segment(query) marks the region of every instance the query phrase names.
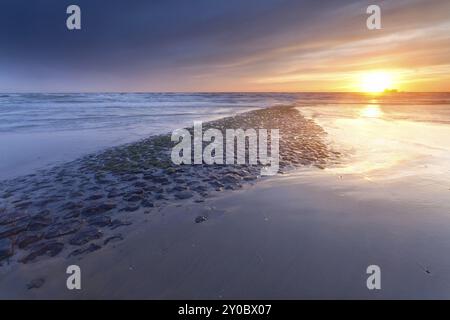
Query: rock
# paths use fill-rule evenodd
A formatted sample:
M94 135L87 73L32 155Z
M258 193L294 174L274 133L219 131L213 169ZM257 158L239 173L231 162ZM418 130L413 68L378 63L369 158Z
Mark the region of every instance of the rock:
M46 209L44 210L42 210L33 217L35 217L39 216L40 217L45 217L49 215L50 215L51 211L50 213L50 210Z
M14 236L26 230L27 229L26 224L21 224L23 225L18 225L8 226L0 228L0 239L9 237Z
M80 211L78 210L74 210L76 211L72 211L68 213L63 216L63 219L71 219L76 218L80 216Z
M152 192L155 188L153 187L146 187L142 190L144 190L146 196L150 196L154 193Z
M141 205L145 208L154 207L154 206L153 202L149 201L148 199L144 199L141 203Z
M21 209L25 209L29 207L32 203L31 201L24 201L26 202L21 202L15 205L15 208Z
M96 178L96 182L100 184L108 184L112 182L111 180L104 178Z
M142 181L139 181L135 183L134 186L140 188L144 188L146 185L146 183Z
M95 185L86 189L89 191L93 191L93 192L101 190L101 188L99 186Z
M123 240L123 238L121 234L116 234L118 235L114 235L106 239L105 238L104 245L106 245L110 242L115 242Z
M156 200L168 200L168 198L163 194L157 194L155 197Z
M142 195L132 194L134 195L126 196L124 198L125 201L134 202L141 201L143 199Z
M75 256L85 253L89 253L100 249L101 247L101 246L91 243L90 245L84 248L77 249L71 252L68 257Z
M131 225L131 222L126 221L126 222L116 219L114 220L113 220L110 226L111 229L113 230L117 228L122 226L126 226Z
M240 181L240 177L234 174L226 174L221 180L223 183L232 184L238 183Z
M70 201L72 202L68 202L61 206L60 209L65 210L74 210L79 209L83 207L83 204L79 202L74 202Z
M60 196L53 196L39 201L35 204L38 206L43 207L47 206L47 205L58 201L62 199L62 197Z
M97 194L94 194L88 197L86 200L98 200L102 198L103 198L103 194L99 193L95 193Z
M140 206L137 204L133 204L135 205L129 205L119 210L122 212L133 212L138 210Z
M207 220L207 217L205 216L197 216L195 219L195 223L199 223L203 222Z
M23 249L32 244L42 239L43 237L43 233L31 233L27 232L18 236L18 237L16 240L16 244L17 244L19 248Z
M43 278L38 278L31 281L31 282L27 284L27 289L37 289L41 287L45 283L45 279Z
M13 244L11 240L7 239L1 239L0 242L0 261L12 256L14 252L13 249Z
M146 180L152 180L153 179L153 175L151 174L144 174L143 179Z
M179 192L173 195L178 199L187 199L193 197L193 193L189 191L181 191L183 192Z
M217 189L223 188L224 186L223 184L217 181L211 181L209 184L213 187L215 187Z
M111 222L111 218L107 216L94 216L94 217L87 220L88 224L91 225L95 226L102 227L109 225Z
M83 193L78 191L74 191L76 192L71 192L70 195L71 198L74 198L83 196Z
M208 190L208 188L206 186L200 185L195 187L194 186L193 190L199 192L204 192Z
M113 203L109 202L105 202L96 206L94 206L84 209L82 212L83 215L88 216L103 213L107 212L115 208L117 206Z
M73 245L83 245L92 240L95 240L100 238L104 235L103 234L100 230L95 227L90 227L86 229L79 232L69 240L69 243Z
M164 188L158 187L153 190L157 193L164 193Z
M237 189L242 188L242 185L238 184L234 185L228 185L224 188L227 190L239 190Z
M169 182L169 181L166 177L162 176L154 176L152 180L154 182L161 184L168 184Z
M81 225L80 221L75 220L73 221L65 222L65 223L53 226L50 229L45 235L45 239L50 239L70 234L74 233L80 229Z
M144 194L144 190L139 188L137 188L133 190L128 194L137 194L141 195Z
M138 179L138 177L134 175L127 175L122 177L122 181L131 182L129 181L134 181Z
M16 213L12 213L0 216L0 225L6 225L18 222L26 219L30 217L26 214L15 212Z
M28 224L27 229L27 230L32 231L37 231L47 227L52 224L53 220L51 218L44 216L38 216L40 215L33 217Z
M107 196L108 198L112 198L117 197L123 195L123 192L118 191L120 190L114 189L110 191Z
M169 192L180 192L184 191L188 189L186 186L176 185L178 186L176 186L169 190Z
M42 244L38 244L32 248L32 252L22 259L21 258L20 262L25 263L27 263L34 260L38 257L44 255L46 255L50 257L54 257L55 256L61 252L64 246L64 244L59 242L51 241Z

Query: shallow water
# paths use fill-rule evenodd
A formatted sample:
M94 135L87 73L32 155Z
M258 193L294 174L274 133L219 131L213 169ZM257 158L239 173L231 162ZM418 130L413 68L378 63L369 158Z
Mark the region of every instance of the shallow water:
M306 116L313 119L328 132L329 141L346 156L345 160L342 165L329 170L337 174L356 174L370 181L381 181L411 177L419 178L421 182L449 188L450 174L450 138L450 104L443 101L433 104L411 100L408 104L380 104L374 99L368 103L343 106L331 105L325 105L301 108L301 112Z
M104 148L135 141L153 134L165 133L178 128L192 125L194 120L211 120L258 108L279 104L295 104L308 107L312 114L320 114L319 121L329 118L339 119L343 117L348 119L359 118L358 112L364 105L383 109L384 115L397 119L408 119L414 114L414 122L439 123L450 123L450 94L398 94L375 97L358 94L342 93L160 93L90 93L88 94L0 94L0 179L12 178L21 175L31 173L36 169L75 159L85 154L98 151ZM391 105L402 106L389 113L386 108Z

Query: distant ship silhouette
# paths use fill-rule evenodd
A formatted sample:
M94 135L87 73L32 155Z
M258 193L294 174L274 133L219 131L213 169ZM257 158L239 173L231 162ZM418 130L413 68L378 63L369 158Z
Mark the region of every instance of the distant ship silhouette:
M386 89L382 92L387 93L397 93L400 92L396 89Z

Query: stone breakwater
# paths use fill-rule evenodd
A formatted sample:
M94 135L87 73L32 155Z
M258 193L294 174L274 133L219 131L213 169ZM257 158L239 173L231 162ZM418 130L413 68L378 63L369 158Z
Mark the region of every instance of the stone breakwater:
M47 170L42 170L30 175L0 182L0 264L27 263L59 255L68 257L81 256L123 239L120 229L131 225L134 212L149 214L170 203L186 201L203 202L205 198L226 190L236 190L259 179L260 165L176 165L171 162L171 149L175 143L170 140L170 133L151 137L134 143L108 149ZM203 129L216 128L223 132L227 129L263 128L280 130L280 168L282 172L299 166L312 165L322 168L337 159L339 154L330 150L323 140L325 132L311 120L305 119L293 106L275 106L205 123Z

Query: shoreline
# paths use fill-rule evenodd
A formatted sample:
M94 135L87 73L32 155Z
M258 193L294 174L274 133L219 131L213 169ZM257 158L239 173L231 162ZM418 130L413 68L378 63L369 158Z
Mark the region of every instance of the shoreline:
M199 193L187 200L171 198L149 208L139 207L135 211L102 214L133 223L108 232L110 226L98 228L104 233L102 237L80 246L67 245L54 257L40 256L28 263L15 263L0 267L0 298L9 299L215 299L448 299L450 295L450 259L448 186L433 184L429 176L413 175L395 175L399 167L388 168L373 172L348 171L357 159L348 160L348 153L342 153L337 164L330 156L323 171L313 164L287 167L284 174L243 182L233 191L233 183L219 191L214 190L202 199ZM311 156L307 151L312 148L338 142L323 136L323 129L301 115L293 121L292 107L280 107L279 120L295 131L299 122L304 130L298 134L307 140L304 156ZM82 291L67 291L65 268L71 264L80 265L82 272ZM366 286L366 267L374 264L380 266L382 274L382 290L369 291ZM91 159L95 166L112 164L101 160L119 159L124 150ZM214 173L215 181L231 174L213 166L205 171ZM201 167L192 166L184 177L198 177ZM125 177L136 175L142 180L143 174L127 174L134 167L124 166ZM259 118L242 115L241 121ZM364 130L372 131L370 123L365 122ZM73 250L79 250L76 255L69 255ZM365 140L372 135L360 135ZM370 120L374 126L379 121ZM137 180L125 181L134 184Z
M102 249L112 241L122 240L125 236L122 230L131 230L141 208L144 214L151 214L173 202L179 203L190 202L203 203L207 197L215 196L225 190L237 190L259 179L260 166L240 165L188 165L176 166L171 163L169 153L171 147L170 134L162 134L118 147L113 147L54 168L0 183L0 192L4 203L0 209L1 268L13 268L18 263L32 263L37 260L53 258L57 256L83 256ZM283 171L306 165L316 165L323 168L329 160L338 156L320 141L324 131L312 121L306 119L292 106L272 106L205 123L204 130L213 127L222 130L232 128L279 128L281 133L280 150L280 167Z
M426 216L415 203L407 204L403 200L418 185L412 184L404 190L403 196L389 198L372 183L348 176L345 180L318 169L299 169L289 174L271 177L253 186L244 187L240 192L223 193L200 204L173 205L162 208L160 212L143 218L139 226L131 231L126 239L81 259L72 258L68 260L61 258L43 260L12 270L0 283L0 297L6 299L24 298L29 299L292 299L444 299L449 297L450 263L448 235L450 230L446 215L435 208L427 210ZM78 264L82 271L82 290L68 291L65 286L66 279L65 268L70 264ZM382 290L372 291L366 289L366 267L373 264L379 265L382 271ZM37 278L43 278L46 282L38 289L27 289L25 285ZM209 218L201 223L192 223L198 214L205 214ZM370 198L354 195L356 189L363 195L372 194Z

